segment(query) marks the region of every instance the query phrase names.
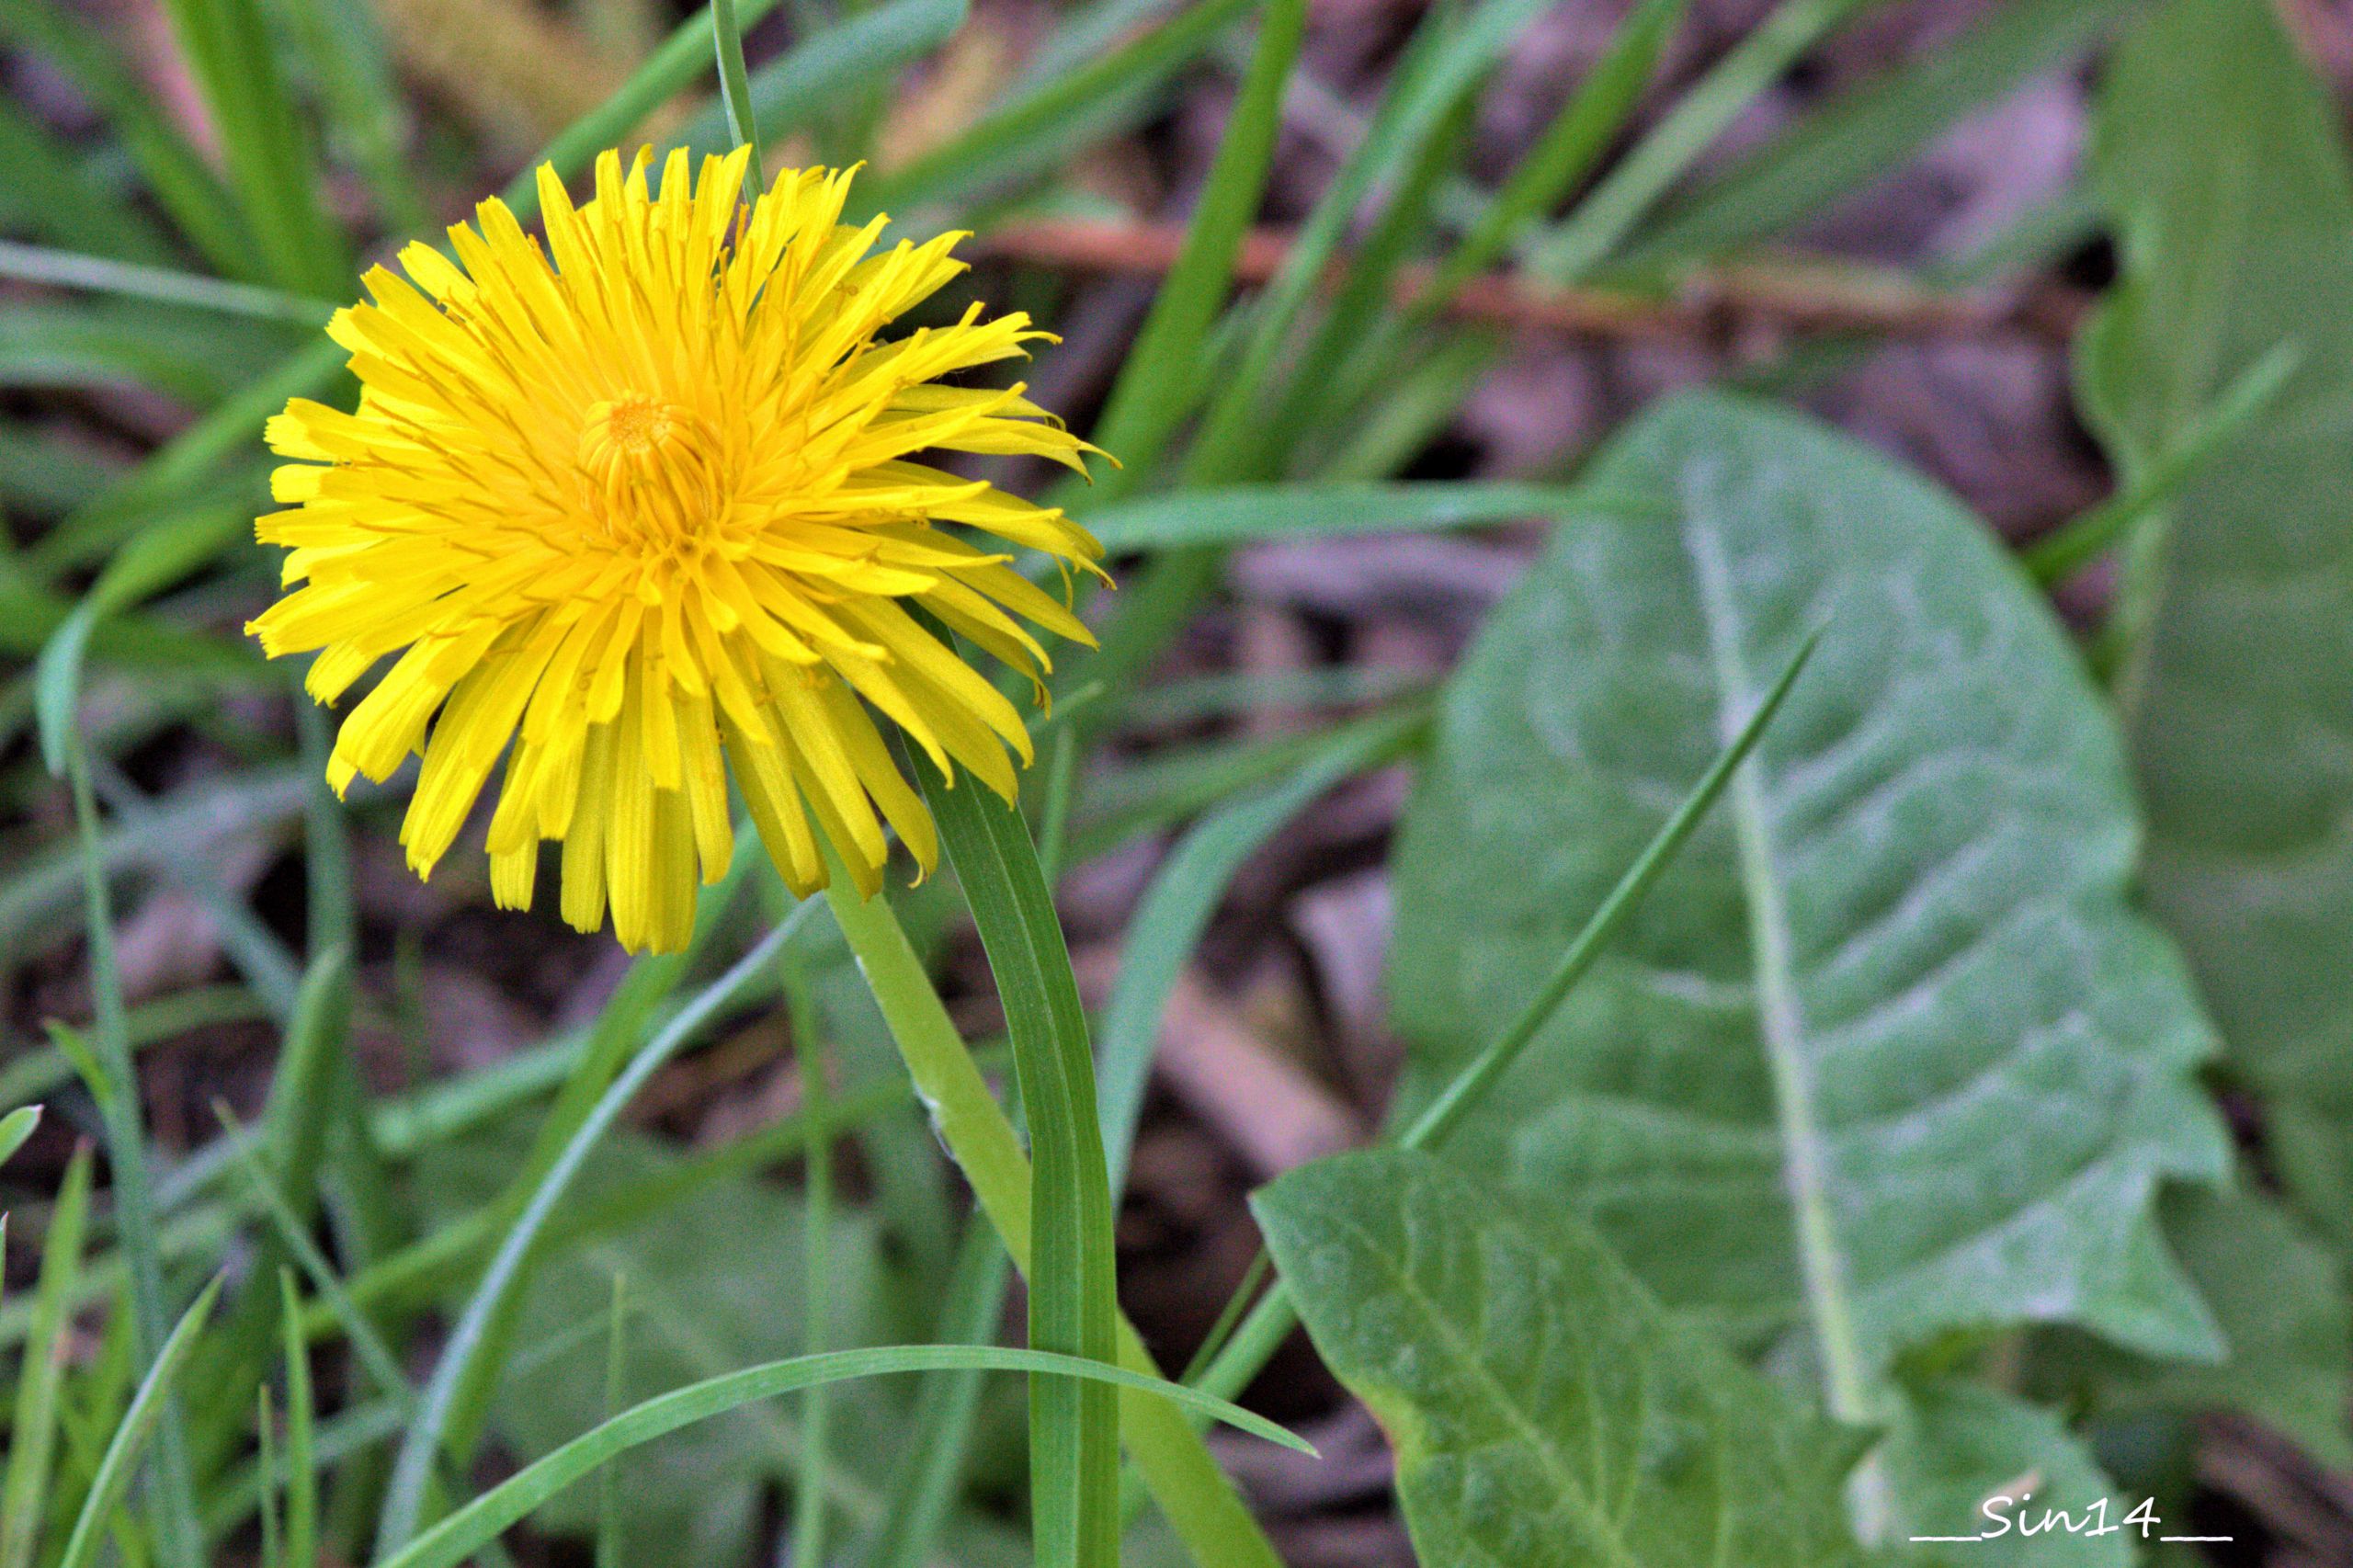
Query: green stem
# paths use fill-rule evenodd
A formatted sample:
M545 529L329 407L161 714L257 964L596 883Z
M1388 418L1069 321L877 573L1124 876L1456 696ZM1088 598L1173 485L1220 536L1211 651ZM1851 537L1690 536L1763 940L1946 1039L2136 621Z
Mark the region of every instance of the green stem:
M811 1142L806 1157L804 1217L802 1235L804 1282L804 1353L813 1355L828 1349L828 1318L833 1287L826 1268L832 1238L833 1181L831 1136L820 1136ZM802 1395L802 1440L793 1496L794 1514L790 1562L816 1568L824 1563L829 1407L827 1388L814 1384ZM822 1124L831 1104L825 1057L807 974L794 955L786 956L784 985L805 1116Z
M1017 1269L1027 1276L1030 1263L1030 1167L1016 1134L949 1018L886 897L863 900L836 885L826 896L940 1136ZM1145 1485L1200 1568L1279 1568L1279 1559L1184 1415L1156 1399L1122 1391L1120 1400L1120 1436ZM1124 1315L1118 1322L1119 1366L1156 1376L1155 1365Z

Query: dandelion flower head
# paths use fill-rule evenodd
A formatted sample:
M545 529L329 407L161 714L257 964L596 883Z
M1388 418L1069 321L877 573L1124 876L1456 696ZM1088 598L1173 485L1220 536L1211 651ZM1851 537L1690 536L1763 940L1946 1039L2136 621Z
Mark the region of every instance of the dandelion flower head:
M716 881L732 858L731 775L769 857L803 896L828 882L827 844L864 894L879 887L891 827L926 869L938 856L934 825L878 729L879 713L953 781L964 773L1009 800L1031 752L1021 711L938 634L943 626L1036 681L1051 665L1037 631L1091 642L1063 602L1013 569L1011 546L1097 571L1098 544L1061 513L914 460L927 451L1040 455L1082 472L1086 446L1020 393L942 383L1045 337L1021 312L878 336L961 272L953 233L875 252L883 222L842 222L850 172L787 171L746 205L742 150L690 168L677 152L650 186L647 158L598 160L593 199L575 208L551 168L539 171L545 250L495 199L449 233L454 256L415 244L328 327L363 387L354 413L298 398L268 425L278 510L258 521L261 540L287 548L284 597L249 626L270 656L315 652L307 688L332 703L383 659L398 655L340 725L327 776L340 794L357 774L382 782L414 752L423 759L401 835L412 869L425 876L451 846L494 767L506 761L485 841L496 903L529 907L543 841L561 841L561 913L581 930L612 923L629 949L676 950L691 932L697 881Z

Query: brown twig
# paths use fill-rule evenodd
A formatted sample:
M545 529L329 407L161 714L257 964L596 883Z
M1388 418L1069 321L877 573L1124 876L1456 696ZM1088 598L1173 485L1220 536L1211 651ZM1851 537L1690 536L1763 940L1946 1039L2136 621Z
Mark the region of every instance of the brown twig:
M1490 273L1472 278L1447 303L1449 314L1490 325L1617 341L1718 339L1745 325L1764 324L1806 335L1863 334L1915 339L1965 337L2006 331L2063 341L2073 333L2085 307L2079 293L2054 287L1970 293L1937 290L1888 273L1839 265L1791 261L1745 264L1696 271L1669 297L1597 289L1553 289L1510 274ZM989 256L1082 272L1134 276L1162 276L1175 265L1185 232L1174 224L1055 219L1012 223L986 236L976 247ZM1280 268L1292 243L1288 233L1261 228L1246 234L1235 264L1236 280L1245 285L1263 283ZM1401 306L1416 301L1430 286L1435 269L1426 264L1401 268L1392 294Z

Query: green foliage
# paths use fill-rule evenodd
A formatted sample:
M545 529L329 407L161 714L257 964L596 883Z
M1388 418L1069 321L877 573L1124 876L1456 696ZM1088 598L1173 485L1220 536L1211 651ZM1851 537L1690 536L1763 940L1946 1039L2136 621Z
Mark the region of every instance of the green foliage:
M2353 1435L2347 1435L2348 1379L2353 1379L2353 1312L2346 1299L2340 1258L2316 1233L2277 1202L2244 1186L2216 1191L2185 1189L2168 1195L2162 1210L2168 1242L2211 1307L2230 1350L2227 1360L2212 1365L2158 1362L2072 1335L2055 1336L2039 1348L2039 1380L2063 1397L2109 1416L2234 1409L2292 1438L2321 1462L2341 1470L2353 1467Z
M2120 51L2104 90L2094 145L2095 187L2119 237L2124 279L2084 336L2077 363L2082 403L2129 481L2146 473L2234 381L2286 344L2298 367L2261 418L2201 469L2128 555L2119 680L2151 833L2146 875L2153 909L2182 942L2240 1074L2273 1097L2290 1157L2282 1167L2315 1219L2353 1242L2341 1185L2353 1099L2353 1004L2340 980L2353 960L2353 769L2345 745L2353 706L2353 591L2342 563L2353 542L2353 186L2337 113L2269 7L2217 0L2165 0Z
M1930 1546L1919 1555L1924 1562L1949 1568L2130 1568L2136 1561L2137 1531L2122 1524L2134 1501L2121 1497L2084 1446L2055 1415L1982 1385L1951 1381L1907 1393L1889 1439L1885 1460L1904 1505L1899 1525L1904 1535L1967 1536L1995 1532L1995 1540ZM2086 1520L2104 1498L2108 1506L2101 1521L2119 1527L2105 1536L2052 1528L2029 1537L2024 1530L2055 1509Z
M1837 1411L1854 1420L1875 1413L1871 1389L1897 1353L1939 1333L2040 1318L2075 1321L2162 1354L2214 1355L2212 1326L2165 1254L2151 1204L2162 1177L2220 1176L2222 1130L2187 1074L2211 1046L2177 961L2124 902L2136 835L2119 744L2052 618L1973 520L1925 484L1847 442L1762 407L1702 397L1641 420L1595 465L1594 483L1675 508L1673 523L1603 511L1567 521L1523 587L1490 620L1442 702L1438 742L1400 844L1396 1007L1424 1092L1505 1022L1673 799L1662 781L1696 774L1800 637L1824 628L1814 665L1726 802L1662 882L1659 898L1543 1032L1491 1109L1465 1124L1462 1158L1582 1210L1665 1298L1748 1334L1805 1324Z
M1062 929L1024 821L1014 805L966 777L961 789L924 758L914 765L991 963L1011 1041L1031 1156L1029 1335L1031 1348L1110 1363L1118 1359L1116 1273L1111 1206L1086 1022ZM1031 1483L1039 1568L1111 1568L1118 1559L1118 1408L1110 1384L1033 1377L1030 1392Z
M1398 1497L1426 1567L2126 1568L2138 1541L2062 1532L1966 1542L2002 1494L2032 1510L2130 1506L2094 1455L2149 1485L2127 1438L2227 1409L2351 1466L2353 743L2353 180L2335 104L2260 0L2006 0L1898 67L1816 97L1789 76L1876 0L1778 0L1726 41L1684 0L1637 0L1499 164L1487 92L1554 12L1543 0L1438 0L1381 48L1378 88L1345 103L1302 66L1329 22L1302 0L1091 0L997 75L967 0L719 1L661 35L642 0L554 7L643 50L620 86L521 161L412 99L369 8L313 0L158 0L158 28L119 34L63 0L0 0L10 78L50 85L0 108L0 719L13 823L0 878L0 954L68 1017L0 1073L0 1160L28 1183L65 1123L99 1132L16 1218L40 1255L0 1317L13 1375L0 1568L199 1568L210 1562L512 1567L502 1532L593 1540L598 1568L747 1561L1279 1568L1205 1423L1301 1445L1226 1403L1298 1322L1395 1447ZM483 1067L412 1027L405 917L385 1017L372 835L323 789L327 720L256 721L287 689L236 631L264 593L262 421L292 395L334 397L347 350L312 335L356 272L496 183L528 225L542 158L565 180L631 141L872 164L852 199L921 231L1107 209L1132 186L1079 174L1081 153L1140 129L1155 161L1196 84L1223 116L1215 155L1165 194L1185 232L1125 353L1080 360L1095 439L1129 465L1054 490L1122 564L1100 652L1065 664L1021 805L925 777L955 875L788 914L749 854L705 905L692 951L635 965L593 1016ZM2098 105L2090 178L1984 250L1892 281L1934 291L2025 278L2109 223L2123 273L2078 341L2079 402L2119 471L2115 492L2011 561L1981 521L1894 462L1764 404L1704 392L1649 412L1572 475L1400 481L1510 343L1449 314L1475 285L1667 287L1781 242L2041 73L2079 67L2119 38ZM1313 1163L1257 1196L1271 1256L1220 1314L1193 1391L1165 1381L1119 1304L1113 1229L1168 998L1250 860L1340 781L1404 760L1420 772L1394 852L1393 1017L1411 1051L1390 1150ZM1238 550L1532 523L1551 538L1440 688L1421 662L1153 679ZM691 1041L785 998L803 1106L690 1146L620 1120ZM1091 1030L1051 892L1062 866L1163 835ZM199 909L233 982L141 996L116 924L161 888ZM138 1068L200 1028L241 1042L218 1136L166 1146L181 1108ZM2035 591L2114 556L2122 587L2077 650ZM1063 274L996 256L990 288L1056 327ZM1787 390L1869 347L1841 337L1740 375ZM220 864L247 841L301 859L264 894ZM950 1010L995 995L1012 1044L972 1051ZM969 915L995 983L943 989ZM381 1095L388 1034L436 1077ZM1268 226L1288 231L1263 284L1236 288ZM2213 1085L2251 1146L2236 1185ZM1015 1301L1032 1348L1000 1347Z
M492 1411L493 1428L526 1460L538 1459L605 1419L605 1335L583 1333L584 1324L603 1327L617 1278L627 1280L625 1405L749 1365L788 1358L803 1350L793 1265L811 1240L799 1201L779 1188L740 1176L675 1201L635 1223L551 1254L535 1273L516 1325L516 1344L526 1348L505 1370ZM767 1402L678 1432L635 1452L622 1469L619 1492L624 1562L715 1564L741 1561L751 1544L764 1486L789 1476L801 1445L791 1406ZM527 1140L494 1129L433 1153L418 1169L419 1199L427 1221L448 1222L494 1199ZM871 1221L846 1215L815 1240L829 1259L833 1332L841 1344L869 1344L881 1337L879 1255ZM678 1167L677 1158L640 1135L615 1135L583 1165L565 1211L577 1212ZM887 1449L890 1407L856 1390L835 1401L840 1450L848 1455L880 1455ZM539 1523L561 1534L586 1534L596 1520L594 1490L576 1487L546 1504ZM852 1518L876 1523L872 1480L838 1476ZM730 1238L724 1251L709 1244L719 1234Z
M1380 1419L1398 1454L1398 1488L1422 1562L1434 1568L1488 1562L1527 1568L1687 1568L1732 1562L1752 1568L1824 1568L1860 1562L1842 1515L1838 1489L1855 1444L1738 1364L1704 1335L1675 1321L1580 1222L1515 1196L1502 1200L1432 1155L1394 1150L1325 1159L1290 1173L1259 1194L1253 1206L1323 1358Z

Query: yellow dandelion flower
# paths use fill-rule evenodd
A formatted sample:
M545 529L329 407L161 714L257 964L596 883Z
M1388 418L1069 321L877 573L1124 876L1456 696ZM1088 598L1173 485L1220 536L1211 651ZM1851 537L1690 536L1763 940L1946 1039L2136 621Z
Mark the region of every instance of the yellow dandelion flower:
M1083 472L1085 446L1021 393L938 384L1048 336L1019 313L926 328L883 342L876 335L960 273L953 233L871 255L883 222L842 223L850 172L785 172L745 210L742 151L690 169L677 152L651 188L646 160L599 159L593 199L575 209L551 168L539 171L546 252L494 199L449 233L455 258L417 244L363 280L374 300L339 312L328 329L363 385L355 413L297 399L268 425L278 510L257 523L262 541L286 547L286 596L250 625L269 655L316 652L307 688L331 703L386 655L400 654L341 724L327 775L339 794L357 774L381 782L414 751L423 759L401 837L421 877L449 850L502 754L506 762L486 840L494 897L505 908L529 905L541 841L561 840L562 914L579 929L612 923L629 949L676 950L690 934L697 881L715 881L732 858L729 777L786 882L804 895L827 882L826 841L867 895L880 886L888 824L926 869L938 860L934 824L876 728L882 714L953 779L958 767L1008 800L1032 752L1020 711L910 611L915 607L1034 680L1051 665L1031 628L1091 642L1067 607L1012 568L1009 545L1096 570L1100 545L1061 513L911 460L927 450L1041 455Z

